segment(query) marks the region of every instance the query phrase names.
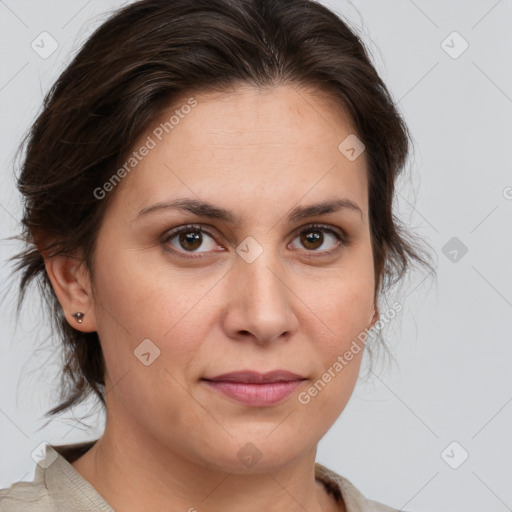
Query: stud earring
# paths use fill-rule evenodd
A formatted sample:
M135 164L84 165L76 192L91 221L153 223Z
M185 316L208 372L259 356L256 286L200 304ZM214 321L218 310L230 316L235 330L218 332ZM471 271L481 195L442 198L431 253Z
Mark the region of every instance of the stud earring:
M81 312L75 312L77 313L73 313L72 315L78 323L82 323L83 322L84 314Z

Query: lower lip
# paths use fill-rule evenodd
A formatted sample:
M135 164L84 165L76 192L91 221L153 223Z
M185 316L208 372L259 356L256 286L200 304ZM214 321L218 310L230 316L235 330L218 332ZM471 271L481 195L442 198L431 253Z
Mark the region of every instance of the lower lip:
M209 381L205 380L206 384L227 396L249 406L267 406L275 404L279 402L294 392L303 380L257 384L242 383L221 381Z

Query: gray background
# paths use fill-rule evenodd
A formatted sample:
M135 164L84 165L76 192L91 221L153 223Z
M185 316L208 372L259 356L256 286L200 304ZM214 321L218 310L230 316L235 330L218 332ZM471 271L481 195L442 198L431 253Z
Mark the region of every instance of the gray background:
M414 271L392 298L405 304L401 315L383 330L397 361L390 366L377 365L367 379L360 378L349 405L319 445L317 460L349 478L366 496L409 511L503 511L512 509L512 428L512 380L510 376L512 312L512 228L512 132L510 121L512 110L512 1L370 0L351 1L322 2L348 19L370 48L376 66L391 91L413 134L415 146L408 165L409 177L398 185L399 215L415 234L425 238L436 253L437 281L422 270ZM104 420L90 402L44 426L43 413L56 403L55 388L59 362L56 344L45 339L51 334L41 319L40 301L33 293L17 326L14 315L14 288L7 288L9 271L5 261L21 247L15 242L4 239L17 233L21 204L12 179L16 147L38 112L44 94L84 40L105 17L107 11L125 4L114 1L24 1L0 0L1 73L0 78L1 133L0 244L2 291L0 359L0 432L0 489L20 480L32 480L35 464L30 453L43 441L57 444L99 438ZM30 46L46 30L58 43L57 51L43 59ZM91 422L79 424L75 417L91 412ZM456 470L457 466L467 451L468 457ZM465 40L470 46L460 55Z

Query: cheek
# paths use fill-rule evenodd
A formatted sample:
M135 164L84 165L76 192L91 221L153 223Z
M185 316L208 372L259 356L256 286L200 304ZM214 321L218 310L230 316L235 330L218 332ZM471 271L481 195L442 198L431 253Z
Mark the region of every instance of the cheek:
M304 317L300 320L307 332L307 337L314 341L314 350L320 360L316 383L305 398L305 402L311 401L321 414L336 418L348 401L358 378L361 361L364 352L365 338L364 334L370 323L370 315L373 311L373 279L363 279L360 273L350 275L342 278L326 278L323 285L313 291L303 291L304 301L310 308L304 310ZM322 285L322 279L317 284Z
M357 294L348 290L315 298L315 312L319 317L310 314L308 335L315 345L313 350L318 359L317 372L309 387L297 399L310 417L322 418L320 423L327 430L338 417L348 403L356 384L365 347L364 340L360 335L369 325L367 312L371 305L371 288L369 292Z
M98 253L98 261L104 262L95 275L95 295L97 327L106 363L108 375L113 383L122 382L127 398L136 394L154 396L154 389L176 390L177 382L184 382L187 376L199 373L197 356L200 343L207 337L208 329L204 306L209 303L207 293L218 278L197 279L193 280L191 275L181 271L173 271L172 266L152 261L128 249L114 254L105 250ZM151 400L133 407L149 408ZM144 360L155 361L145 367Z
M306 324L314 324L315 332L310 333L312 339L324 340L318 344L325 347L326 351L340 350L362 331L369 326L373 309L373 303L374 287L373 280L360 273L345 272L342 277L328 276L317 280L314 287L302 287L298 294L307 306L305 313L309 320L303 319Z
M186 271L175 268L166 262L164 257L137 250L124 249L114 253L105 250L98 254L98 261L105 262L96 273L95 298L99 306L98 310L99 320L98 332L107 334L111 330L124 332L134 341L149 338L164 342L180 325L197 306L208 292L212 278L200 279L193 275L193 269Z
M199 317L201 310L197 305L205 292L192 289L180 281L124 259L116 259L116 265L104 267L96 276L98 282L96 289L98 330L112 392L110 403L113 409L118 410L120 406L131 417L146 423L145 430L150 429L150 423L158 418L168 425L180 426L185 431L192 418L201 419L200 412L190 405L190 397L185 389L187 376L198 373L197 360L198 344L204 337L204 324Z

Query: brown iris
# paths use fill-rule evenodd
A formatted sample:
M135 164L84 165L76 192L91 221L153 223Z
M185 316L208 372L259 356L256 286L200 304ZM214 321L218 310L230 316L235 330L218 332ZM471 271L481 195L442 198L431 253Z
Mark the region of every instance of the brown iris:
M202 233L199 231L188 231L179 234L179 241L183 248L191 250L194 250L200 247L202 242Z
M311 249L316 249L322 245L323 241L323 234L318 230L309 230L301 233L301 242L306 248Z

